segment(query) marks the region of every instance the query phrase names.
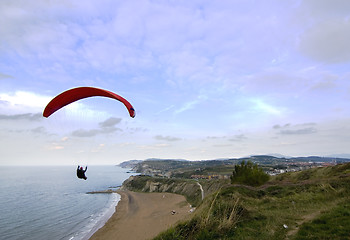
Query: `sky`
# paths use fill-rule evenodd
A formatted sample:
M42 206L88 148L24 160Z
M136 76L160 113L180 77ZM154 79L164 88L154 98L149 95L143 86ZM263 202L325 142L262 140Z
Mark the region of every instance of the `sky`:
M350 0L248 0L192 1L178 0L160 1L154 0L102 1L54 0L1 0L0 8L0 165L42 165L117 164L125 160L156 158L198 160L225 158L236 158L259 154L280 154L286 156L350 156ZM124 97L135 107L136 117L131 119L123 104L112 99L97 97L81 100L65 107L46 119L41 114L49 101L63 91L80 86L91 86L106 89Z

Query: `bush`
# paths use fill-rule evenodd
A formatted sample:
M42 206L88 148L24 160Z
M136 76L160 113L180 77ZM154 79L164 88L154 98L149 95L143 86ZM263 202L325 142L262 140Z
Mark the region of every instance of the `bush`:
M231 183L240 183L252 186L258 186L263 184L269 180L269 175L264 172L257 164L254 164L250 161L247 162L243 161L239 164L235 165L235 167L233 171L233 175L231 177Z

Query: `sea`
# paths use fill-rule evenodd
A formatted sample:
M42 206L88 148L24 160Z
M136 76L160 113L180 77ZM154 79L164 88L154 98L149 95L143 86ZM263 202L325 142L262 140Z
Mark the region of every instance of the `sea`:
M120 195L116 193L104 194L88 194L88 192L116 189L130 176L135 174L117 166L89 166L86 175L88 179L86 181L76 178L76 166L53 166L7 167L0 167L0 239L7 240L82 240L89 239L93 233L103 226L108 219L115 211L115 207L120 199Z

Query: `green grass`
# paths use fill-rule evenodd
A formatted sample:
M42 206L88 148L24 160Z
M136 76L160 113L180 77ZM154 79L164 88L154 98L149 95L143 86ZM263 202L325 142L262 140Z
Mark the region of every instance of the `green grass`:
M321 214L321 215L310 222L305 223L302 225L295 238L296 240L309 239L350 239L350 201L340 203L336 206L328 211Z
M266 184L260 187L252 187L240 185L223 185L220 190L208 196L199 206L191 219L180 224L159 235L156 239L207 239L260 239L264 240L279 239L349 239L350 227L350 163L332 167L311 169L306 171L286 174L273 178Z
M213 195L201 205L201 213L196 215L190 220L182 223L160 235L156 239L194 239L217 239L229 237L234 233L234 227L239 220L240 216L244 214L244 210L239 203L239 199L231 195L224 196L218 192L217 194Z

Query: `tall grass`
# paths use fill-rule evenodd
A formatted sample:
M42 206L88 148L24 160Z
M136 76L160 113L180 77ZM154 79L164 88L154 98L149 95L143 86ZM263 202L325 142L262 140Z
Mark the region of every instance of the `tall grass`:
M350 204L349 199L345 202L339 203L339 205L321 214L321 215L310 222L307 222L302 225L295 238L296 240L307 239L330 239L334 240L339 239L350 239Z
M204 239L208 240L213 239L223 239L228 238L232 235L236 225L239 221L243 213L244 215L244 210L240 204L240 199L232 194L225 195L220 189L218 192L208 198L199 208L199 209L193 218L174 227L159 235L156 239L160 240L175 239Z
M319 168L297 173L288 173L281 177L272 179L269 183L263 186L254 188L240 185L223 186L216 192L205 199L196 211L192 219L178 225L159 235L156 239L260 239L264 240L283 239L350 239L350 163L330 168Z

